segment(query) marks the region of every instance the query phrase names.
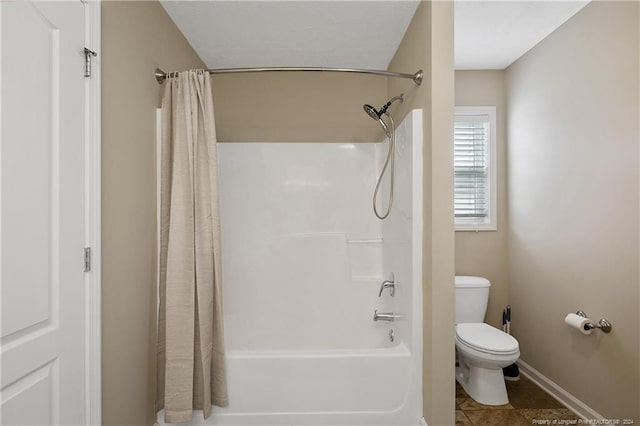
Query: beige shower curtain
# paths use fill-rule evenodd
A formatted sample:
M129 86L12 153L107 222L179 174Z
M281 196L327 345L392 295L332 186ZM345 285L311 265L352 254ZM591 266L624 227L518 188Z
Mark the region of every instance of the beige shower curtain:
M162 103L162 140L159 304L156 409L165 408L165 420L172 423L192 420L192 410L203 409L205 419L210 415L212 405L227 406L227 392L224 357L219 207L218 202L216 136L209 73L200 70L183 72L167 82Z

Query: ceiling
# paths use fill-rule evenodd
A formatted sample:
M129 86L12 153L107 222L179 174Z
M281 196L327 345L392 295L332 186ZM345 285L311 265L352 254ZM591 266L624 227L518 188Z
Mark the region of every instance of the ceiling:
M588 0L574 1L455 1L455 69L503 69L507 67L588 4Z
M287 1L259 0L219 0L199 1L161 0L162 5L184 35L209 68L262 67L344 67L374 69L387 69L419 4L419 0L293 0ZM537 0L521 1L455 0L455 69L504 69L543 39L587 4L589 0L568 1L560 0L541 1Z
M206 65L211 68L262 67L345 67L373 69L387 69L419 3L417 0L369 1L241 1L187 1L161 0L162 5Z

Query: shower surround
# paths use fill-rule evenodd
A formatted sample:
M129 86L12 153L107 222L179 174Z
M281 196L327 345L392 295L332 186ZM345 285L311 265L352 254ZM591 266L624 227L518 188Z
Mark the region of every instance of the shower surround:
M386 155L387 143L227 143L218 145L223 257L224 311L229 407L214 407L210 418L204 421L200 414L194 415L192 425L381 425L407 426L420 424L422 413L422 110L413 110L397 128L394 206L386 221L376 219L371 208L372 191ZM375 310L404 315L394 322L372 321ZM381 282L395 275L396 297L391 297L388 288L378 297ZM389 190L387 178L382 187L380 201L385 204Z

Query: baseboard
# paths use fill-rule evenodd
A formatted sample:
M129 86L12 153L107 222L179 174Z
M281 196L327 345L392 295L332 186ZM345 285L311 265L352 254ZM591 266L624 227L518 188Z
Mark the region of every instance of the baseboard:
M592 419L603 420L604 417L586 404L568 392L528 364L522 360L518 360L517 363L521 373L564 405L574 413L584 419Z
M424 417L423 416L420 420L420 425L423 426L428 426L428 425Z

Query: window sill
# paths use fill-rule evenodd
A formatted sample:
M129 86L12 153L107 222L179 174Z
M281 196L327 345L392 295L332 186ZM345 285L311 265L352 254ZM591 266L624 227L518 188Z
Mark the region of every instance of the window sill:
M488 231L491 232L496 232L497 230L497 226L491 225L484 225L476 226L471 225L467 226L456 226L455 228L455 232L477 232L475 233Z

